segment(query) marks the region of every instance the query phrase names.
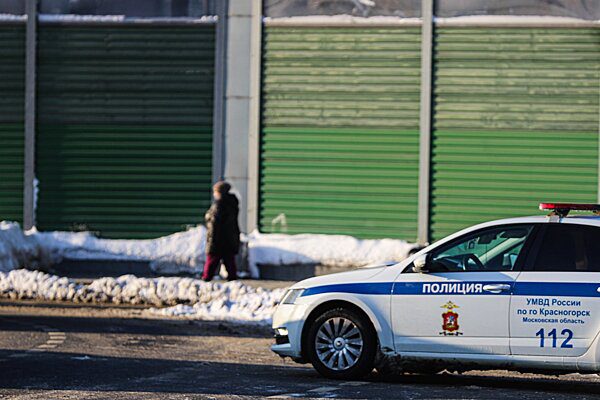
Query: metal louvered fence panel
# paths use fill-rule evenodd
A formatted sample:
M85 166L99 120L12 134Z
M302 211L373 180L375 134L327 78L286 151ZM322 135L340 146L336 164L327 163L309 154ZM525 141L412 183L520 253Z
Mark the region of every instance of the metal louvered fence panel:
M266 232L349 234L362 238L387 237L415 240L417 227L419 86L420 74L420 27L270 27L266 26L263 37L263 73L260 196L260 228Z
M23 212L24 151L24 126L25 62L25 29L24 24L8 24L0 26L0 52L1 56L0 69L0 204L0 220L8 220L22 222Z
M431 232L433 239L439 239L461 228L491 219L536 214L537 203L544 201L596 202L598 190L598 157L600 70L600 29L547 28L447 28L437 29L434 51L434 118L432 148Z
M82 26L42 25L39 30L37 172L40 187L37 217L39 228L43 230L87 229L112 238L144 238L160 236L181 230L187 225L202 222L205 209L209 206L212 175L212 118L215 34L214 25L172 26Z

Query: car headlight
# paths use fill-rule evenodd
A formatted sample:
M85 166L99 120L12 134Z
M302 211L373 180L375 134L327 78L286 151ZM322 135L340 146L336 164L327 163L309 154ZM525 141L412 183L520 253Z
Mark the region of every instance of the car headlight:
M288 332L287 328L278 328L276 329L275 330L275 334L278 336L288 336Z
M301 296L304 290L305 289L289 289L284 295L281 303L284 304L294 304L297 299Z

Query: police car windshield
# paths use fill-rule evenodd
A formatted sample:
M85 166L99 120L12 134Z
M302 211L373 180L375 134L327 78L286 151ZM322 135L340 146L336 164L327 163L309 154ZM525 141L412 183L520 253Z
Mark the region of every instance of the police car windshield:
M515 226L486 229L460 238L439 249L432 254L432 270L441 272L468 271L509 271L514 269L519 255L532 229L531 225Z

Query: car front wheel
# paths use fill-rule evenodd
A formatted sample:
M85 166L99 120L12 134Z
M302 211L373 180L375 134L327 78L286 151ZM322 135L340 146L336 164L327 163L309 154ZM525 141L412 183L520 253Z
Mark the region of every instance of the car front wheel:
M326 377L336 379L353 379L361 377L372 371L377 348L377 342L376 333L368 319L355 311L343 308L336 308L325 312L314 320L309 329L306 342L309 359L316 370Z

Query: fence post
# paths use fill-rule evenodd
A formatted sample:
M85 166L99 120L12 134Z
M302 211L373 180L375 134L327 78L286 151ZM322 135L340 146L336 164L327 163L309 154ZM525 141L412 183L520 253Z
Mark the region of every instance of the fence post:
M418 211L418 242L424 244L429 242L430 226L430 198L431 174L430 170L431 162L431 137L432 103L432 58L433 36L433 0L422 0L421 56L421 75L420 98L420 140L419 163Z
M38 0L26 0L26 11L27 15L26 30L26 49L25 72L25 132L24 169L23 229L29 229L35 226L35 193L34 189L35 171L35 143L36 121L36 70L37 36L37 12Z
M250 90L249 127L248 164L248 176L247 219L246 223L248 233L258 228L259 224L258 217L259 206L260 154L260 145L261 83L262 37L262 1L256 0L253 4L253 14L251 32L251 61Z
M213 140L212 171L213 183L224 178L225 154L224 147L226 104L225 99L227 67L227 60L228 12L228 0L217 1L215 10L218 17L215 35L215 60L214 93L213 126Z

